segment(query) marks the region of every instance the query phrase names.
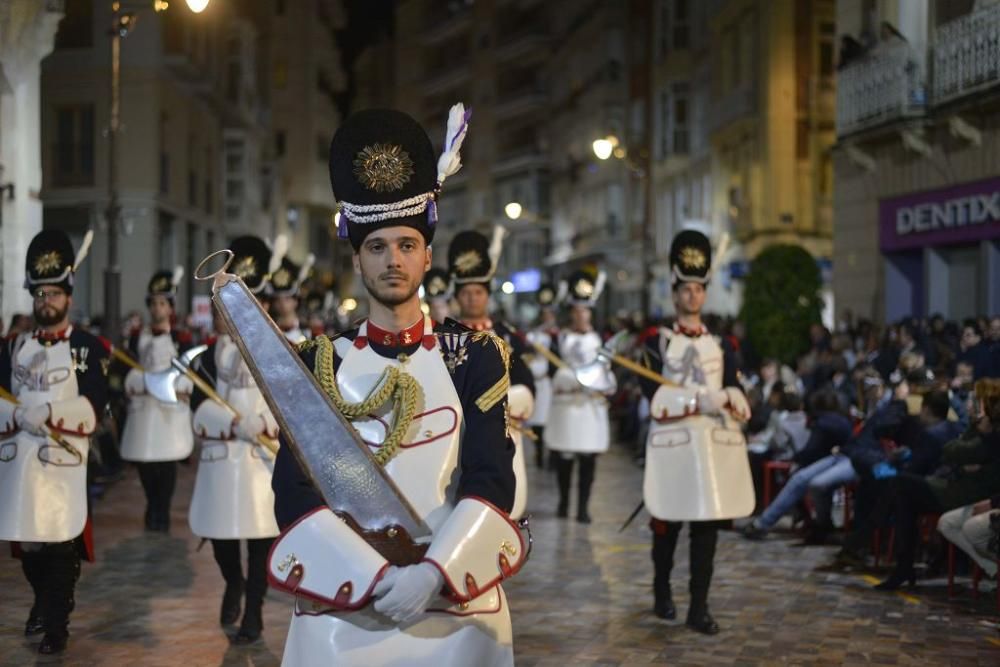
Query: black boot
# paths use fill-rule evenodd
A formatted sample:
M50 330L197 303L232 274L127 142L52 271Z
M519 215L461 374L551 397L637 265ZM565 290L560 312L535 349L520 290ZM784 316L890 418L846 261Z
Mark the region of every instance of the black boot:
M689 588L691 600L686 624L691 628L704 634L713 635L719 632L718 626L708 611L708 595L714 570L714 558L717 542L719 522L710 521L690 522L690 546L689 557L690 577Z
M588 455L579 455L579 462L578 499L577 516L577 521L581 523L587 524L591 523L591 518L589 514L588 507L591 490L595 475L596 461L596 455L592 454Z
M34 600L25 625L25 636L34 636L45 630L42 615L42 600L44 596L44 554L39 552L23 552L21 560L22 570L34 593Z
M536 448L535 452L536 454L536 467L543 470L545 463L545 449L543 437L544 431L544 426L532 426L533 430L536 436L535 444Z
M249 540L247 545L248 553L248 561L246 591L246 604L243 618L239 631L233 641L237 644L249 644L259 640L263 629L262 607L267 588L267 554L274 539L267 538Z
M557 517L565 519L568 515L569 494L572 476L572 471L574 462L573 458L565 458L560 454L557 453L555 458L559 493L559 503L557 511Z
M653 520L653 542L651 554L654 566L654 613L657 617L668 620L676 619L676 608L673 601L670 580L676 544L682 523L669 523Z
M64 652L67 646L68 640L68 632L54 635L47 633L45 634L38 648L38 653L45 655L52 655Z
M177 464L173 461L157 462L156 497L156 525L155 530L165 533L169 533L170 527L170 506L176 483Z
M212 540L213 554L226 583L226 587L220 610L220 625L234 625L240 617L242 599L244 591L244 582L240 557L240 540Z
M902 587L904 583L909 585L909 587L914 587L916 582L916 575L913 568L901 569L897 566L890 574L888 578L873 586L873 590L886 591L895 591Z
M719 626L706 608L699 610L690 610L686 622L687 627L700 633L708 635L717 635L720 631Z
M65 650L69 634L68 630L69 616L75 606L75 586L80 574L80 565L79 546L76 541L48 544L42 550L46 556L45 588L41 608L41 614L45 633L38 651L43 654L59 653Z
M146 531L155 531L157 528L158 520L156 514L156 484L155 463L143 462L135 463L146 500L146 509L144 515L144 527Z

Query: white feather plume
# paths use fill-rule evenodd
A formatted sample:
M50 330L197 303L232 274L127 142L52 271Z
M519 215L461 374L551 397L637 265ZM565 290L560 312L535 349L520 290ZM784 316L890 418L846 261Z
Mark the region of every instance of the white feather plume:
M463 103L458 103L450 108L447 124L446 136L443 151L439 158L437 165L437 181L439 185L443 184L447 178L458 172L462 166L460 153L460 149L464 141L468 127L468 118Z
M591 303L596 303L602 293L606 283L607 275L604 270L599 270L595 283L593 293L590 299Z
M506 229L500 225L495 225L493 231L491 241L488 250L488 255L491 262L491 269L490 276L491 278L498 268L500 258L502 251L504 239L507 233Z
M718 269L722 265L730 243L730 236L728 232L723 232L714 254L714 260L707 277L711 278Z
M312 268L315 263L315 256L313 253L309 253L300 269L297 280L297 284L300 285L307 279Z
M178 286L185 273L185 268L181 265L176 265L173 271L171 282L172 286L176 289Z
M89 252L92 242L94 233L92 229L88 229L84 236L82 243L76 255L76 258L73 267L73 271L75 272L87 256Z
M323 301L322 312L330 312L334 309L336 301L336 296L333 290L331 290L325 293Z
M568 294L568 282L565 280L561 280L558 285L557 292L554 303L558 305L564 302Z
M273 273L280 268L282 260L287 252L288 246L288 237L284 234L278 234L274 240L271 258L268 269L269 273Z

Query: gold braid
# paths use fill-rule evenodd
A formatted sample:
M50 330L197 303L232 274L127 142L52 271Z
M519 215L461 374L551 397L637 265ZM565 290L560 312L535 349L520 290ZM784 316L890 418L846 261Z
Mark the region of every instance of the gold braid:
M391 401L391 408L395 416L390 431L378 450L373 455L379 464L384 466L395 456L416 413L420 386L414 378L394 366L387 366L366 398L357 403L351 403L344 399L338 388L334 372L334 346L327 337L321 337L316 340L317 352L315 366L316 375L321 387L341 413L350 419L366 418Z

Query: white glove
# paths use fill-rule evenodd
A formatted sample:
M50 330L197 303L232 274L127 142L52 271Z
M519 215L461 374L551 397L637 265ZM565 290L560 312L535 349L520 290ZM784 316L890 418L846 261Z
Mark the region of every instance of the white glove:
M749 421L751 414L751 410L745 395L738 388L732 387L728 387L724 389L728 396L728 407L734 418L741 422L745 422Z
M40 405L28 408L22 408L20 407L15 410L14 417L19 428L37 436L45 436L47 433L46 422L50 419L51 412L49 404L45 403Z
M175 392L179 397L182 396L190 397L193 390L193 383L190 378L183 374L180 374L176 379L174 383Z
M248 442L255 442L257 438L264 430L265 425L264 420L260 415L252 415L241 418L237 418L233 425L233 433L237 439Z
M125 391L127 396L133 396L147 393L144 381L144 373L136 369L131 369L127 374L125 378L124 385Z
M720 414L729 402L729 396L725 389L708 390L697 394L698 412L704 415L713 415Z
M399 568L395 566L390 567L385 576L378 582L373 590L373 595L378 598L374 604L375 610L389 617L397 623L404 624L414 619L425 611L430 603L441 591L444 581L440 571L428 562Z

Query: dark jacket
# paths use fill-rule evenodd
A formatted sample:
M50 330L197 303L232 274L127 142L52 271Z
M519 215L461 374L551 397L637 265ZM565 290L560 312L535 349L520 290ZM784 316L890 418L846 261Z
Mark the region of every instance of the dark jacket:
M928 482L936 497L946 511L980 501L1000 493L1000 433L995 431L988 434L981 434L973 428L960 438L951 441L944 446L941 461L952 469L949 477L929 477Z
M835 447L843 447L851 437L851 424L849 419L844 415L834 412L824 412L817 416L812 425L809 438L806 444L793 458L793 462L802 467L807 466L830 454L831 450Z

